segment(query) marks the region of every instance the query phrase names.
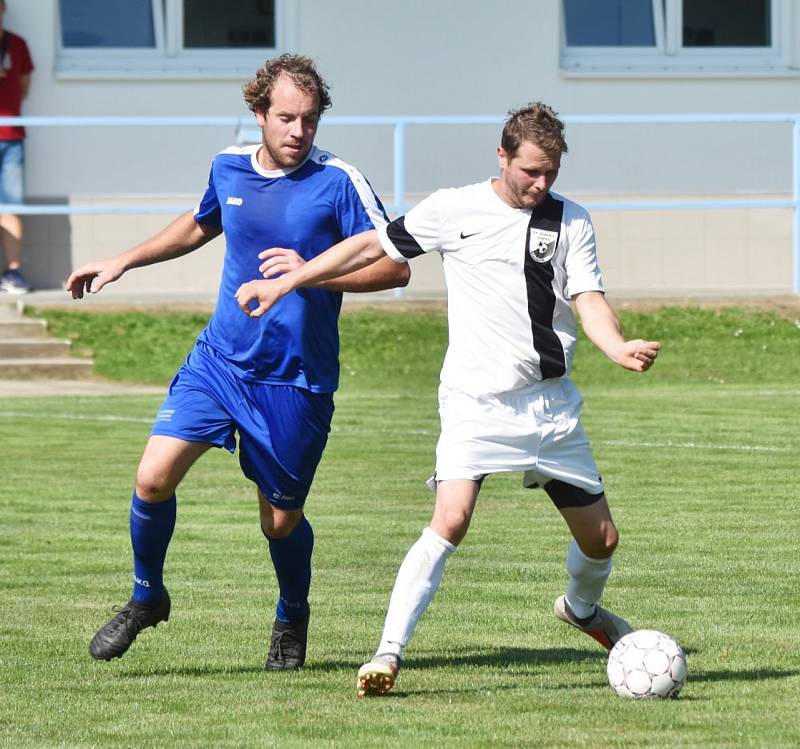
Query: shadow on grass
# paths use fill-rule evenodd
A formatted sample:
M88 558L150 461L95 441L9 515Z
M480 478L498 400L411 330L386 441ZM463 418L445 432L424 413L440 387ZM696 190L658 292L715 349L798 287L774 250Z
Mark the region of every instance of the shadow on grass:
M404 699L453 694L478 693L490 694L500 692L517 690L524 686L524 682L518 681L508 684L487 684L477 679L473 686L435 688L409 689L404 685L384 696L384 699ZM771 669L762 671L715 671L689 676L689 686L704 682L727 681L734 682L789 678L800 674L798 670L780 670ZM583 690L600 691L609 689L604 677L602 679L585 682L572 681L549 685L548 689L564 690L568 691ZM685 689L673 702L703 702L708 696L693 694L689 688L689 694ZM456 661L443 661L442 666ZM433 661L430 665L437 665Z
M199 664L195 666L172 666L167 665L155 668L145 667L137 669L132 668L116 674L118 678L133 679L141 679L156 676L172 677L179 676L202 678L209 677L216 677L226 675L236 676L248 674L266 673L263 664L257 664L237 666L220 666Z
M489 648L485 649L471 649L461 653L444 656L412 656L404 662L407 668L420 668L450 666L491 667L505 667L521 665L540 665L602 661L606 661L606 654L601 651L585 650L570 648L542 649L518 648Z
M569 648L551 649L499 648L495 649L472 649L444 656L413 656L404 661L406 669L448 667L472 667L507 668L517 666L541 665L584 662L605 662L605 654L601 651L589 651ZM236 666L223 666L198 664L194 666L163 666L128 670L118 675L123 678L139 678L151 676L184 676L205 677L229 674L233 675L264 672L263 665L259 663ZM330 658L320 661L310 660L299 673L315 672L319 673L354 672L362 665L363 660ZM293 672L270 672L280 677Z
M428 655L412 656L405 661L403 670L430 669L459 667L503 670L507 674L524 673L533 676L528 667L535 666L545 667L566 664L590 663L604 675L600 682L570 681L552 687L559 689L596 689L605 687L605 667L606 655L603 651L568 648L544 649L514 648L472 648L458 653L439 656ZM303 669L297 672L266 672L262 663L244 664L238 666L203 664L191 666L174 666L146 667L119 672L116 677L124 679L138 679L156 676L206 678L263 674L270 679L304 679L304 675L317 673L346 674L348 678L356 672L363 661L334 657L319 661L310 660ZM782 679L800 676L800 669L774 669L766 669L690 671L688 680L691 685L721 682L743 682ZM435 689L403 689L391 692L388 698L406 698L438 694L476 692L491 692L519 689L519 683L505 685L493 684L489 686L477 677L474 684L468 687L451 687ZM680 698L685 701L703 699L699 695L684 695Z
M567 648L550 649L502 648L471 648L455 653L451 652L443 655L412 655L404 660L403 665L404 669L420 669L446 667L461 667L512 668L516 666L545 666L550 664L577 663L585 661L605 663L606 653ZM362 660L345 663L341 660L330 659L321 662L309 663L305 670L330 672L342 670L356 670L363 664Z
M800 676L800 670L796 669L790 670L766 669L762 670L752 669L746 670L715 670L695 673L690 670L689 675L689 680L693 683L701 682L750 681L758 681L772 679L790 678L796 676Z

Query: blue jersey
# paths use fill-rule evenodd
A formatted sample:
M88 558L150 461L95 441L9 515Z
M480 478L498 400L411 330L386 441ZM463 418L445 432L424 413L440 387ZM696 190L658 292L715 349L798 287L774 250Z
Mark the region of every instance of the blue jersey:
M384 225L387 220L382 204L360 172L329 153L313 147L304 163L291 169L266 171L257 163L256 154L259 146L231 147L218 154L212 164L208 187L193 216L201 224L223 228L227 245L216 310L205 328L197 340L218 352L241 378L248 381L295 385L316 392L332 392L337 388L339 372L338 316L343 295L322 289L299 289L289 294L260 318L250 318L241 311L233 295L242 283L260 278L258 253L273 246L294 249L307 261L347 237Z

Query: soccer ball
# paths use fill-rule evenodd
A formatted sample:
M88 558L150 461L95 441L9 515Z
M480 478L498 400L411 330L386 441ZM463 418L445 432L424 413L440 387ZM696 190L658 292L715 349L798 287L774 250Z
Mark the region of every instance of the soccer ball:
M637 699L646 698L676 698L686 681L687 671L686 656L679 645L669 636L658 631L642 629L632 632L622 637L614 646L610 652L607 666L607 673L610 686L620 697Z

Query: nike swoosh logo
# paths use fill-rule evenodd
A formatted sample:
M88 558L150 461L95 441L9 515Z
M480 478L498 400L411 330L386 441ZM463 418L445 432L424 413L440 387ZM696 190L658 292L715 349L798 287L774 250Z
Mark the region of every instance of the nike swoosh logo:
M480 233L481 232L476 232L468 234L463 233L463 230L460 234L460 238L463 240L476 235Z

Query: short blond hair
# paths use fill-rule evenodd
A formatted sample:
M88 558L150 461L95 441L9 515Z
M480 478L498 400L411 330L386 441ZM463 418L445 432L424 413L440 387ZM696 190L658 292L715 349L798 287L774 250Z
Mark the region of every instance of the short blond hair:
M523 142L529 142L537 146L549 155L558 156L568 151L568 147L564 137L564 123L557 117L557 112L547 105L540 102L532 102L521 108L509 111L501 136L501 146L509 158L513 158Z

